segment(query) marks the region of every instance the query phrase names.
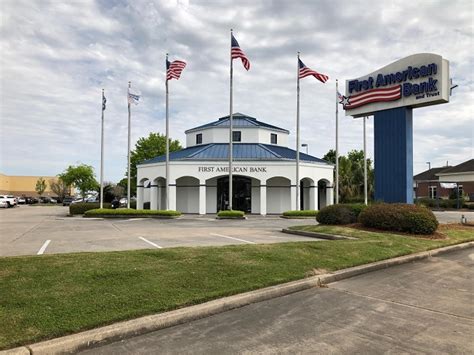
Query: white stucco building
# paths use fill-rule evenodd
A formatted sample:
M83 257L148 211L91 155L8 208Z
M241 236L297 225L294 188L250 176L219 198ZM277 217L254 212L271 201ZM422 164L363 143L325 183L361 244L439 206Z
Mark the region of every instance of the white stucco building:
M285 211L296 209L296 151L287 147L289 131L259 121L255 118L236 113L233 118L233 209L256 214L279 214ZM226 209L228 205L228 189L229 115L215 121L186 131L186 148L179 151L170 153L169 209L183 212L200 214L213 213ZM318 209L333 203L333 165L321 159L300 152L300 209ZM166 185L165 156L158 156L137 166L137 209L143 208L144 202L150 202L150 209L166 209Z

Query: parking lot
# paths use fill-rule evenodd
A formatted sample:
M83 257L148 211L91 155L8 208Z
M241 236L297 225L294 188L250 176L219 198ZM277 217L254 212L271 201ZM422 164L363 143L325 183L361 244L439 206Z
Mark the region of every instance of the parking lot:
M292 225L314 223L314 220L289 220L273 216L264 217L252 216L245 220L216 220L214 216L187 215L175 220L149 219L97 219L67 216L68 207L56 206L47 207L37 206L21 206L16 208L0 210L0 256L48 254L76 252L91 252L129 250L151 248L165 248L183 246L211 246L238 244L277 243L292 241L317 241L317 239L290 235L281 233L282 228Z

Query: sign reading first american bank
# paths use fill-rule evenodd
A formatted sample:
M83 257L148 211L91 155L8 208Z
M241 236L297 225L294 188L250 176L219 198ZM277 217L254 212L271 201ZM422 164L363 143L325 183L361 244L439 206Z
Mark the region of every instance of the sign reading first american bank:
M419 107L449 102L449 62L438 55L429 53L422 53L409 56L399 60L363 77L346 81L346 95L342 101L347 116L359 117L369 115L378 111L401 107Z

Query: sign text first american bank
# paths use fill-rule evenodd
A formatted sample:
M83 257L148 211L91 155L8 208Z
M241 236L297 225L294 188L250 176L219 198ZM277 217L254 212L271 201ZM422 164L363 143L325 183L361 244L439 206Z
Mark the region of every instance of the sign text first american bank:
M437 91L437 80L431 77L426 81L416 84L406 83L406 81L431 76L437 74L437 66L434 62L427 65L423 65L419 67L408 66L406 70L400 71L385 75L379 73L375 79L372 76L365 80L353 80L349 81L349 94L363 90L373 89L375 84L375 88L391 85L404 82L402 88L403 96L407 97L413 94L419 94Z

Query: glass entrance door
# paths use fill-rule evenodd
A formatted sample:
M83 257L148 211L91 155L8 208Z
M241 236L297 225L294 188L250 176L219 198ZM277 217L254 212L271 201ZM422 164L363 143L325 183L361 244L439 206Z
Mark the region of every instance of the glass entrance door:
M238 176L233 176L233 210L240 210L250 214L251 211L251 179L246 177ZM229 205L229 177L222 177L217 180L217 211L223 210L227 210Z

